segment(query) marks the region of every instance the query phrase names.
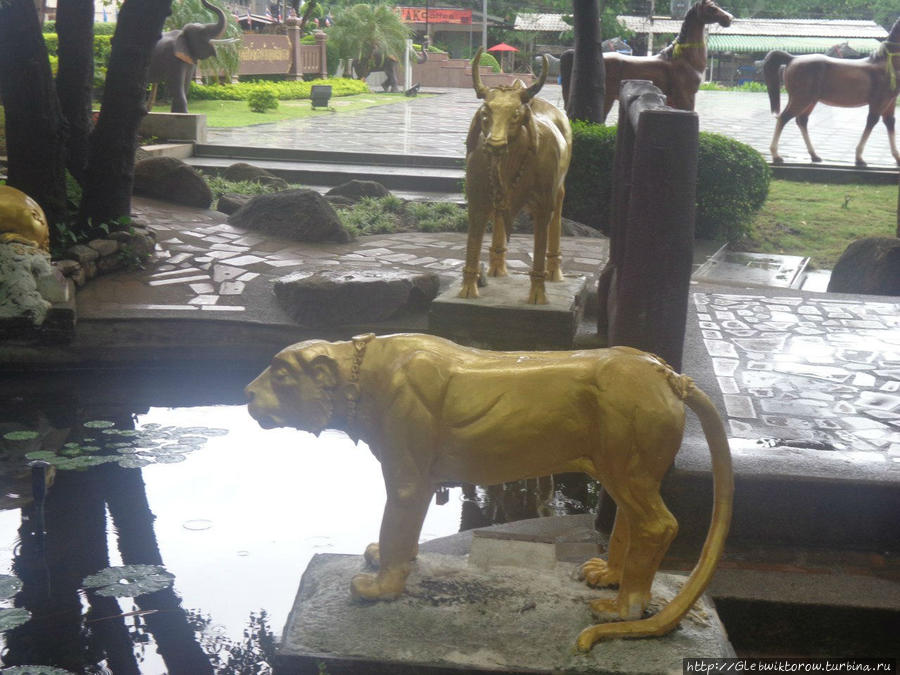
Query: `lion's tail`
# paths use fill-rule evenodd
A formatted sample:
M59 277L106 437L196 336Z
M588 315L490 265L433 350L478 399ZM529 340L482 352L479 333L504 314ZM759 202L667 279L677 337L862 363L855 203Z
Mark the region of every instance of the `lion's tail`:
M584 629L578 639L578 647L586 652L596 642L602 639L657 636L664 635L676 628L680 620L691 608L707 587L722 554L731 519L734 485L730 450L724 425L714 405L705 393L694 385L690 378L672 373L669 379L675 390L700 420L711 454L714 491L714 503L710 526L698 562L675 598L656 614L646 619L598 624Z

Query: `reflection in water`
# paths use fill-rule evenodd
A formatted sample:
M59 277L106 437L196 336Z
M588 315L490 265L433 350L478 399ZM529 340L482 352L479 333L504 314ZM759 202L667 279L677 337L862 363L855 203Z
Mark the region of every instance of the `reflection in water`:
M31 621L4 634L3 665L45 664L83 673L267 673L276 638L269 625L282 626L306 563L315 552L360 553L377 535L384 496L380 467L364 445L357 447L343 434L325 432L319 438L292 430L261 430L242 406L242 387L255 373L220 374L216 377L130 378L82 375L76 383L68 376L45 381L8 379L0 383L0 509L20 509L17 525L5 514L0 522L18 540L6 550L0 540L0 571L16 574L24 584L14 603L33 612ZM596 501L593 485L578 474L488 487L467 486L449 491L447 505L431 507L423 529L424 539L449 535L463 529L541 515L578 512ZM132 468L109 462L79 470L51 470L44 504L32 500L31 475L24 456L41 450L59 460L79 447L102 446L95 454L143 451L148 430L171 429L181 439L203 427L228 426L228 435L209 437L205 449L186 452L179 463ZM163 565L175 578L174 586L123 601L83 588L82 579L108 567L129 564ZM141 442L123 434L104 437L84 422L107 420L120 430L135 430ZM9 569L1 568L5 550Z

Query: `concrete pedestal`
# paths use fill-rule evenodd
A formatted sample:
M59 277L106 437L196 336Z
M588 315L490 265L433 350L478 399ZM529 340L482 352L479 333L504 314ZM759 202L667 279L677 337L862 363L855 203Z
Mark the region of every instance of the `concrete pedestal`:
M186 141L200 143L206 143L207 137L207 119L205 114L150 112L142 119L139 131L142 136L154 137L162 141Z
M276 673L320 673L320 665L329 673L490 673L681 673L683 657L727 657L735 655L714 609L703 597L674 632L664 637L638 640L613 640L597 644L589 654L575 653L575 640L582 629L594 623L587 601L616 591L590 589L573 577L577 565L560 562L548 569L495 566L486 569L469 565L465 557L423 552L416 561L404 595L394 602L361 603L353 601L348 593L351 576L365 569L361 556L317 554L307 568L283 634L276 661ZM657 574L650 611L657 611L680 587L685 577Z
M587 291L586 277L566 277L563 281L546 283L547 305L531 305L526 302L530 287L530 279L527 275L513 274L506 277L490 277L486 287L479 288L480 297L476 299L457 298L460 284L456 283L432 302L428 319L430 332L466 345L489 349L514 350L571 349L578 326L583 316Z

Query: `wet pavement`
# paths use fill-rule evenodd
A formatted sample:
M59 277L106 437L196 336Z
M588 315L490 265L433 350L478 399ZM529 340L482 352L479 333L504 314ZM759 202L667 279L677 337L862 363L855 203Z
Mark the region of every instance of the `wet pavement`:
M210 128L208 134L208 143L291 149L331 150L463 157L465 139L470 119L480 103L470 89L447 89L433 95L407 99L393 105L384 105L350 113L322 111L311 118L237 128ZM775 123L770 111L766 93L699 91L695 108L699 116L701 131L721 133L748 144L770 160L769 147ZM856 148L865 124L868 108L841 108L819 105L810 116L808 128L815 148L826 164L854 165ZM879 122L868 142L864 157L871 167L896 167L891 154L884 125ZM779 149L787 163L809 163L809 157L796 124L792 122L783 131ZM558 106L562 106L561 87L549 84L543 88L542 97ZM613 125L617 118L617 104L606 122Z

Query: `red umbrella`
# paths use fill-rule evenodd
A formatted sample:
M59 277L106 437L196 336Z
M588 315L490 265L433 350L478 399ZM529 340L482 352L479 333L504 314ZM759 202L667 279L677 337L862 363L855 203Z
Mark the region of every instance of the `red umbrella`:
M495 45L487 50L489 52L518 52L518 49L505 43L502 42L496 45Z

